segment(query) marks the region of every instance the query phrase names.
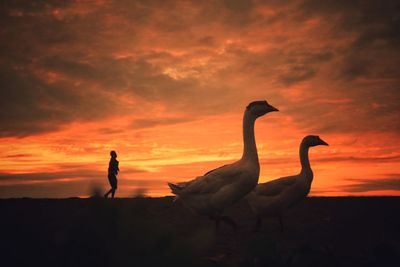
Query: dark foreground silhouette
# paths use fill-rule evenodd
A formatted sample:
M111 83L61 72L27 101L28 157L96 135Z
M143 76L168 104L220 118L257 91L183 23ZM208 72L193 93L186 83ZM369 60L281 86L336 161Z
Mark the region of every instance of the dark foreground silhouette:
M72 199L50 200L18 199L0 200L0 253L2 266L309 266L400 266L400 197L342 198L308 198L285 215L285 231L280 234L279 225L275 218L266 219L260 232L252 232L255 217L245 201L240 202L227 210L227 214L238 221L238 230L235 234L230 227L224 225L216 232L207 218L194 216L177 203L172 203L172 197L154 198L115 199L111 201L104 199Z

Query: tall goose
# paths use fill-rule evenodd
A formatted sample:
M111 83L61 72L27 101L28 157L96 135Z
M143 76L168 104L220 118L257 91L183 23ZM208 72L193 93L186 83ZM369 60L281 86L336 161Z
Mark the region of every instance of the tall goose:
M279 217L281 232L283 229L282 214L288 209L307 197L310 191L312 180L313 182L313 173L310 164L308 153L310 147L321 145L329 145L318 136L309 135L309 136L304 137L300 145L300 150L299 150L301 166L301 172L297 175L284 177L264 183L258 184L254 190L247 196L247 201L257 216L256 230L260 228L262 221L262 217L267 216L275 216Z
M255 120L269 112L278 111L276 108L268 104L267 101L254 101L247 106L243 118L243 133L244 145L242 158L234 163L222 166L192 180L176 184L168 183L172 193L176 195L176 199L180 200L190 209L198 214L208 216L216 222L216 228L218 228L219 222L222 221L230 225L236 230L236 224L231 218L222 215L224 209L241 199L251 191L258 183L260 169L255 139L254 132L254 128Z

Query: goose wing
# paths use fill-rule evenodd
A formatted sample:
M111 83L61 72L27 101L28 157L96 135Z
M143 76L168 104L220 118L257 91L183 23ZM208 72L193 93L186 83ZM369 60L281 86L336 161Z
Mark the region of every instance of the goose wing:
M182 189L181 194L203 194L214 193L218 191L223 187L236 182L241 176L242 171L233 164L228 165L223 166L208 172L204 175L196 178L190 181L184 183Z
M284 177L273 180L272 181L260 184L255 188L255 192L257 195L266 196L275 196L280 194L284 192L290 188L295 184L296 180L296 176L287 176L289 177Z

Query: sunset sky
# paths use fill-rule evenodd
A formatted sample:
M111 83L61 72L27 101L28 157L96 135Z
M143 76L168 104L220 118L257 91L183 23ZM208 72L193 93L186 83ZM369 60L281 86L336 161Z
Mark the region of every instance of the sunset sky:
M239 159L242 152L242 116L246 105L253 100L266 100L281 111L258 118L255 128L261 167L260 182L299 173L298 147L304 135L317 134L330 145L310 148L310 157L314 175L311 196L371 195L400 195L400 1L301 0L297 1L221 1L12 1L0 3L0 198L19 197L55 197L90 196L92 188L101 187L103 191L108 187L107 172L110 150L117 150L120 167L118 197L131 197L142 191L151 196L170 195L166 181L178 182L191 179L212 169Z

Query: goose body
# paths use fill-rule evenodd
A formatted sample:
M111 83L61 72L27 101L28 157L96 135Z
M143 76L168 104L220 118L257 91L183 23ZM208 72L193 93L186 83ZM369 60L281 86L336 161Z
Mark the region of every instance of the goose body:
M266 113L278 110L264 101L256 101L249 104L244 112L243 123L243 135L244 145L242 158L234 163L226 165L210 171L201 176L189 181L175 184L168 183L171 190L183 204L196 213L201 215L205 215L216 220L218 222L222 217L223 210L242 198L248 194L257 185L259 176L260 169L254 133L254 123L257 118L266 114Z
M309 193L313 179L313 175L308 156L308 151L310 147L320 145L329 145L317 136L310 136L305 136L300 145L300 159L302 168L300 173L296 175L284 177L264 183L258 184L252 192L247 197L247 201L254 212L257 216L257 228L260 227L262 217L267 216L276 216L280 218L281 226L282 227L281 217L284 212L304 199Z

